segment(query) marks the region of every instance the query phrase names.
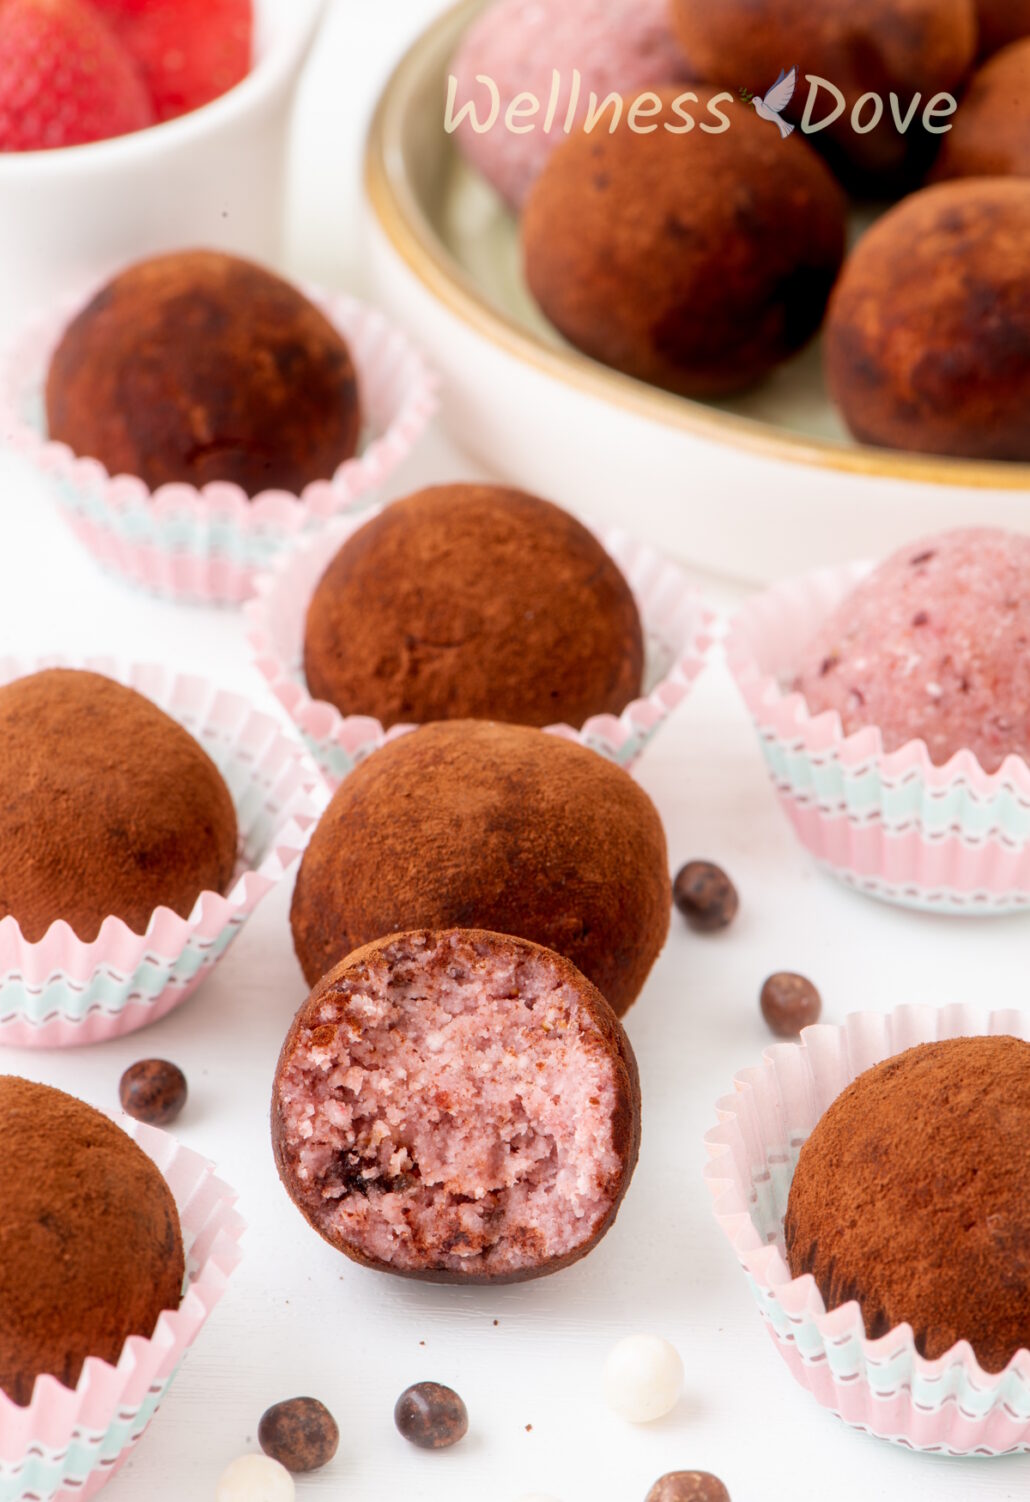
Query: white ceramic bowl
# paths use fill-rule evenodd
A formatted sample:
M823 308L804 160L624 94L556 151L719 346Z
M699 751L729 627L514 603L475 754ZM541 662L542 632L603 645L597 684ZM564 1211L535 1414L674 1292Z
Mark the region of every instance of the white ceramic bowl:
M121 263L184 245L205 245L275 262L281 252L288 119L295 86L316 31L325 0L257 0L256 62L248 77L222 97L179 119L109 141L50 151L0 154L0 335L25 316L26 308L43 305L71 288L99 280Z
M516 221L462 160L444 128L447 64L483 0L461 0L412 47L385 88L369 139L366 168L373 270L379 299L431 352L445 379L445 419L462 443L504 478L558 500L599 527L624 526L666 553L733 580L760 582L861 556L885 556L913 536L973 522L1030 530L1030 465L962 461L862 447L850 440L824 389L817 343L748 395L721 404L683 400L598 365L564 343L536 311L523 280Z

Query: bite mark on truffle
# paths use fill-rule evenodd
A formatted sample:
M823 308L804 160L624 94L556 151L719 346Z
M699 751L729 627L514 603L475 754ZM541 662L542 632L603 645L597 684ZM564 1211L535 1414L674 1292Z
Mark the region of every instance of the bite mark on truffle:
M522 1277L575 1256L598 1237L614 1213L635 1159L630 1069L611 1041L618 1025L601 999L602 1015L584 1001L584 993L598 994L564 961L530 944L485 934L405 935L388 942L364 964L345 962L302 1014L285 1049L276 1088L280 1158L310 1219L327 1238L362 1259L395 1271L495 1278Z

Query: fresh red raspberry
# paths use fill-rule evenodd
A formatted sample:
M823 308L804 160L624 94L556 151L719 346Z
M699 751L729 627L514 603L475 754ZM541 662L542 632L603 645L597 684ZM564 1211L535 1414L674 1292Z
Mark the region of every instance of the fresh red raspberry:
M154 111L139 68L101 15L85 0L0 0L0 151L27 151L71 146L117 136L143 128L154 122Z

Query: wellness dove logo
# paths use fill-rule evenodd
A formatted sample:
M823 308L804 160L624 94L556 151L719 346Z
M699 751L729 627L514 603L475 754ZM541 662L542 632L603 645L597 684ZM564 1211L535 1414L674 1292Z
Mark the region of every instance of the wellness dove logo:
M706 134L718 135L730 130L734 121L721 107L739 97L728 91L707 94L701 101L697 92L688 88L671 100L649 90L633 98L613 91L603 97L588 88L580 69L573 69L569 77L553 69L550 90L542 95L527 91L514 93L486 74L475 74L474 83L480 91L458 104L460 81L453 72L448 79L444 130L450 135L462 128L482 136L500 127L519 137L540 130L547 134L604 131L613 134L623 127L636 134L651 135L662 129L673 135L686 135L696 127ZM800 68L796 67L782 72L763 97L743 87L738 92L741 103L752 106L760 118L775 125L785 140L798 128L804 136L814 136L844 121L861 137L891 123L902 138L917 123L926 134L946 134L959 105L956 96L942 92L927 99L917 91L906 104L894 90L885 98L871 90L851 100L831 81L814 74L804 75L809 89L797 128L782 117L797 92ZM700 104L702 117L699 121L687 106ZM832 107L818 118L828 99Z
M769 89L764 97L755 95L749 96L749 100L759 117L776 125L785 140L796 128L782 118L782 113L790 102L796 91L799 69L795 67L788 73L782 70L774 85Z

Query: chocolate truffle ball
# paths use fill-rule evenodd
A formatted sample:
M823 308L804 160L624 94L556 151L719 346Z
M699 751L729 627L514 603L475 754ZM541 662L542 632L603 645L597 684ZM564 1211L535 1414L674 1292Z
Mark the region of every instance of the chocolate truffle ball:
M889 448L981 459L1030 461L1030 181L985 178L946 183L915 194L885 216L862 239L846 265L830 306L826 337L826 367L830 391L856 439Z
M474 930L417 931L377 941L349 956L323 979L297 1014L280 1055L273 1092L272 1133L277 1166L287 1191L310 1224L333 1246L366 1267L444 1284L517 1282L554 1272L584 1257L611 1227L630 1180L640 1145L640 1097L636 1064L624 1031L600 993L565 959L528 941Z
M977 70L965 95L951 131L943 137L941 149L930 177L934 181L973 177L1030 177L1030 38L1007 47Z
M496 0L485 7L466 33L450 68L457 82L456 113L473 100L480 125L491 116L493 93L480 79L489 79L498 91L497 118L489 129L477 131L468 115L459 124L454 138L467 158L514 208L520 208L552 151L563 141L569 115L578 124L585 118L591 93L602 99L615 92L631 95L655 84L690 77L687 64L670 27L667 0ZM511 117L522 129L510 130L507 115L513 105L531 110L531 98L541 101L538 114ZM545 128L553 94L556 100L551 131Z
M184 1251L175 1200L155 1164L119 1127L91 1107L59 1091L10 1076L0 1077L0 1205L0 1389L18 1404L28 1405L36 1377L47 1373L74 1388L86 1359L92 1355L115 1365L129 1336L151 1337L160 1312L180 1306L184 1277Z
M916 181L925 169L940 138L923 127L923 110L938 95L957 95L977 55L977 26L973 0L873 0L859 7L844 0L671 0L673 26L699 76L764 96L782 70L801 63L795 97L785 114L800 123L810 94L810 76L832 83L845 98L845 109L833 124L809 136L843 178L878 197ZM813 103L811 123L817 125L833 113L837 100L821 87ZM871 92L883 102L883 118L872 130L873 101L864 103L859 119L864 129L854 129L853 110ZM914 119L904 133L896 125L889 100L896 94L899 114L905 117L916 95L920 96Z
M818 328L845 251L845 201L825 165L798 134L785 141L753 112L724 92L719 110L732 127L719 135L704 132L720 123L707 107L717 91L691 86L702 102L685 106L697 123L689 134L672 134L684 124L672 106L681 90L663 88L653 97L663 105L652 135L632 130L628 111L612 135L605 126L573 136L553 155L532 191L523 221L524 260L529 287L546 316L574 347L631 376L689 397L717 396L747 388L803 346Z
M138 475L151 489L178 481L201 487L215 481L234 482L251 497L272 488L296 494L311 482L328 479L356 450L361 423L355 368L345 342L319 310L289 284L256 265L219 253L189 250L135 264L111 281L69 325L52 359L46 392L49 433L79 455L98 459L110 474Z
M942 765L962 749L974 752L986 772L998 771L1008 754L1030 759L1030 663L1025 646L1030 637L1030 537L985 528L954 531L907 545L878 568L841 602L804 650L795 684L813 714L836 710L846 735L872 724L880 729L888 753L916 739L926 742L932 762Z
M0 806L0 917L14 915L26 940L38 943L55 920L64 919L82 941L93 941L106 917L116 915L137 933L144 933L155 909L162 905L187 918L202 891L225 892L232 878L237 850L237 820L232 798L213 761L186 730L144 696L100 674L54 668L18 679L0 688L0 777L6 794Z
M985 1371L1000 1372L1019 1348L1030 1346L1030 1213L1027 1202L1030 1148L1030 1045L1011 1037L983 1036L922 1045L885 1061L858 1077L827 1110L803 1148L791 1188L785 1223L786 1254L794 1277L812 1274L829 1310L857 1299L869 1338L876 1339L903 1322L911 1324L919 1353L936 1360L960 1340L969 1341Z
M976 0L979 24L981 56L987 56L1014 42L1030 35L1030 0Z
M378 750L343 782L314 832L300 865L291 912L295 949L310 986L349 952L387 933L414 927L476 926L524 937L567 956L622 1015L637 997L667 935L672 904L663 824L650 799L625 771L577 743L535 729L459 720L421 727Z
M644 661L643 630L632 592L615 563L587 529L553 504L505 487L472 484L432 487L391 505L345 542L320 582L308 609L304 650L305 673L312 695L335 705L344 714L371 715L385 724L480 717L538 726L564 722L578 728L591 714L618 714L641 693Z

